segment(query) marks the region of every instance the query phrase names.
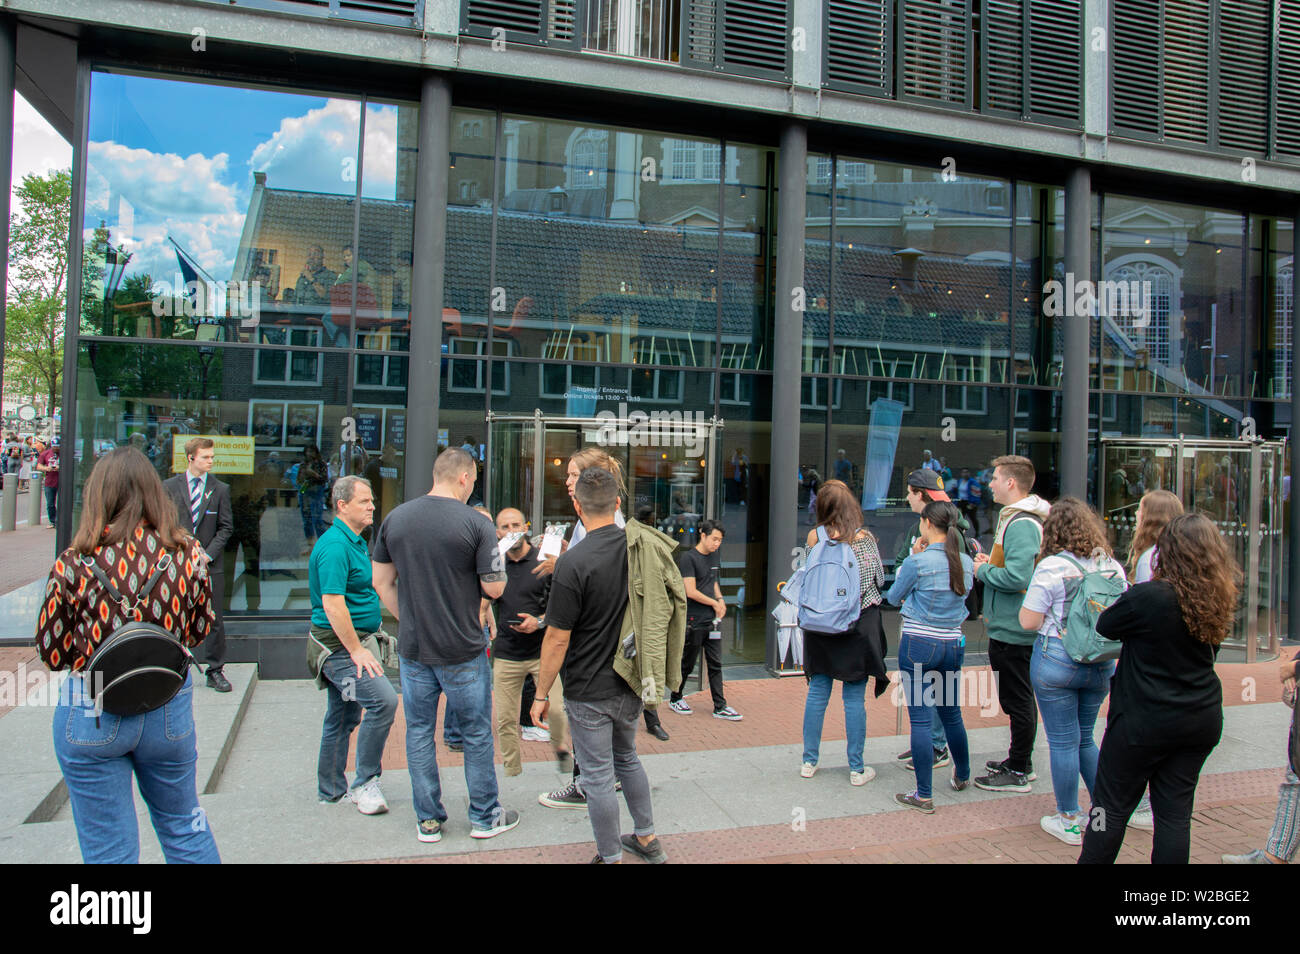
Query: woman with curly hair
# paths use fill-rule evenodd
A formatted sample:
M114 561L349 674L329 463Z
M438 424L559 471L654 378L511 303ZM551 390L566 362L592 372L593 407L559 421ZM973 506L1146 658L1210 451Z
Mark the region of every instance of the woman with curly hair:
M1184 513L1183 503L1175 494L1166 490L1152 490L1143 495L1138 508L1135 531L1127 567L1130 581L1134 584L1148 582L1153 578L1154 570L1158 557L1156 542L1164 527L1176 517Z
M1065 497L1054 503L1044 525L1040 556L1018 617L1023 628L1037 631L1031 658L1030 677L1049 743L1051 770L1057 812L1041 819L1042 830L1071 846L1081 845L1084 821L1077 801L1080 775L1092 795L1099 761L1094 731L1098 710L1108 694L1115 662L1077 663L1066 651L1062 640L1074 588L1086 572L1100 571L1126 583L1123 567L1113 558L1103 523L1088 505L1075 497Z
M1222 686L1214 668L1219 645L1227 637L1237 608L1242 576L1223 538L1208 517L1195 513L1174 517L1157 538L1159 557L1153 581L1132 587L1098 618L1097 633L1124 643L1112 687L1107 729L1100 753L1091 820L1085 830L1080 863L1113 863L1123 842L1128 820L1148 782L1155 821L1152 863L1188 863L1190 820L1200 770L1222 734Z

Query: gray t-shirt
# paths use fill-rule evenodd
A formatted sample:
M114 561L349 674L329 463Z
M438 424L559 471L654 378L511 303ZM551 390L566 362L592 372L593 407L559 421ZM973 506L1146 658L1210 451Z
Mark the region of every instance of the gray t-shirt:
M430 667L457 665L471 661L486 650L487 640L479 621L480 580L488 582L504 578L504 566L498 554L496 532L489 518L455 499L425 495L397 506L384 520L376 536L372 552L374 562L394 564L398 573L399 633L399 655Z

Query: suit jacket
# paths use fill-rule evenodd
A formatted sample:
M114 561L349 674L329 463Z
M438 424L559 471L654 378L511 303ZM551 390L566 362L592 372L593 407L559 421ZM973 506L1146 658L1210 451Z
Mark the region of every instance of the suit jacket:
M177 506L181 526L195 536L213 561L209 566L209 575L218 575L223 571L222 552L233 531L233 521L229 486L209 474L206 481L198 526L194 527L191 516L189 490L189 476L187 471L167 479L163 484Z

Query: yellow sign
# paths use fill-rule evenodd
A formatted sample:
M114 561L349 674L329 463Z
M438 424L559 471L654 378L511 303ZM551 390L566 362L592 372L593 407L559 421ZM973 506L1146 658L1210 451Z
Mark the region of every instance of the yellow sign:
M179 473L185 470L188 464L185 453L185 444L196 436L209 438L215 442L215 460L212 472L218 474L239 474L250 475L254 473L255 438L251 436L207 435L192 435L176 434L173 439L172 473Z

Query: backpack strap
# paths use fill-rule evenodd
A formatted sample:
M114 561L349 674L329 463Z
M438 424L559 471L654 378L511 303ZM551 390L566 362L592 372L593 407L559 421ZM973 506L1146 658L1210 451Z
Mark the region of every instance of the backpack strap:
M818 525L816 529L817 538L819 543L831 543L831 541L824 525Z
M172 560L170 553L164 550L155 568L133 603L115 588L107 576L90 555L83 555L81 559L82 564L89 569L94 577L111 598L119 604L125 614L129 616L146 599L165 571L170 567Z

